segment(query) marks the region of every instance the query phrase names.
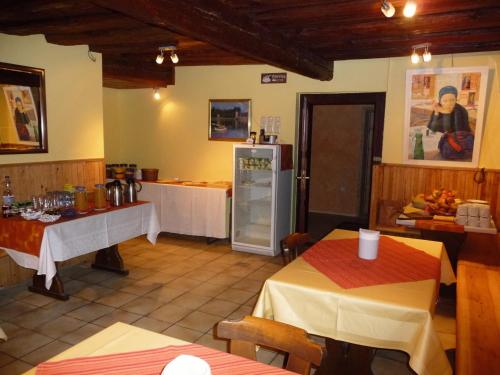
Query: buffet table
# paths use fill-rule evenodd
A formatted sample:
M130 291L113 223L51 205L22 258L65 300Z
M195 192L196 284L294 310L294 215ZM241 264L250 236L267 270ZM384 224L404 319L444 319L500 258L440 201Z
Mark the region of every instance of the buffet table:
M410 355L410 366L417 374L452 374L451 368L434 327L432 318L437 296L439 282L450 284L456 281L447 256L442 243L408 238L383 236L401 246L411 247L414 254L435 264L438 272L433 278L424 276L405 280L406 273L427 271L424 265L410 267L406 257L402 255L399 267L387 267L387 263L376 263L382 260L379 249L379 259L372 261L346 260L345 266L363 263L353 270L344 272L336 282L313 266L307 260L307 252L266 280L253 313L254 316L272 319L302 328L309 333L364 346L401 350ZM339 240L344 241L358 238L357 232L341 230L335 230L316 245ZM397 273L398 269L406 269L392 281L378 282ZM370 284L370 272L379 280ZM338 273L342 274L344 266L337 264ZM335 268L335 261L328 268ZM388 257L396 259L395 254ZM398 277L406 281L397 281Z
M87 215L80 215L75 218L63 219L54 223L46 224L35 221L26 221L20 218L13 218L3 219L5 226L27 227L23 235L14 232L14 238L10 239L7 235L0 237L0 245L13 260L22 267L30 268L37 271L33 282L37 284L42 280L44 285L38 286L46 288L49 292L53 287L53 280L57 273L56 262L66 260L95 251L102 250L96 257L97 268L103 268L114 271L121 271L112 267L106 267L106 259L114 258L117 264L121 259L114 246L121 242L146 234L149 241L154 244L157 236L160 231L155 206L149 202L142 202ZM38 232L42 229L42 236L40 241ZM64 295L58 297L56 298L67 299ZM37 285L33 285L36 290Z
M224 185L198 184L192 183L188 184L178 183L142 182L142 189L139 193L139 199L150 201L154 203L160 219L160 231L220 239L229 237L231 191L230 186Z

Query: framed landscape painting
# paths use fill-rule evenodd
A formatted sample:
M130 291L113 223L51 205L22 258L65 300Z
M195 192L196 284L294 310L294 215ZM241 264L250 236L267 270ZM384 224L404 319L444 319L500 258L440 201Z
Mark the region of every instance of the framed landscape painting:
M236 141L244 141L250 136L251 122L251 103L250 99L211 99L209 102L209 140Z
M406 74L406 97L404 131L404 162L411 164L462 167L477 167L482 136L488 73L488 67L461 67L459 68L444 68L409 70Z
M44 70L40 69L9 64L0 63L0 154L37 153L48 152L47 140Z

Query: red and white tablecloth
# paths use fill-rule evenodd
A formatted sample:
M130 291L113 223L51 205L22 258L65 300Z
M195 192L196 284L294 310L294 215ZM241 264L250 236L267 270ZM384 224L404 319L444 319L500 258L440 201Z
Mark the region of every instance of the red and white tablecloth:
M37 274L46 276L45 286L48 290L52 283L52 279L57 271L55 262L62 261L115 245L121 242L146 234L149 241L154 244L160 231L159 223L154 204L146 201L141 204L135 204L95 214L88 215L71 220L58 222L49 225L45 225L37 222L31 224L37 227L43 225L44 229L38 254L31 246L38 241L36 231L33 231L31 240L27 243L20 243L14 248L5 247L5 243L11 244L17 242L4 239L4 245L0 245L15 262L21 266L37 270ZM21 233L15 234L22 237ZM25 225L31 225L27 221Z

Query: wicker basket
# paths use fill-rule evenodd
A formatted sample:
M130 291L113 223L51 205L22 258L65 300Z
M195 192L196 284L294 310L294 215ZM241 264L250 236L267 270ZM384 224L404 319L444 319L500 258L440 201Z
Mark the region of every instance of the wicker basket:
M142 180L145 181L157 181L158 179L158 177L159 169L143 169L145 168L141 169L142 175Z

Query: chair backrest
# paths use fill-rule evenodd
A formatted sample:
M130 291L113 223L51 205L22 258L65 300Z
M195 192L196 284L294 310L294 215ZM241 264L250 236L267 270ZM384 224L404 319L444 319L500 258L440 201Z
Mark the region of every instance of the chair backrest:
M280 241L281 252L283 259L285 265L289 263L293 260L299 255L299 251L303 249L308 242L310 241L310 237L308 233L302 233L296 232L288 235Z
M309 375L312 363L319 367L324 353L323 348L320 344L316 343L310 339L306 331L302 329L283 323L271 320L249 316L245 316L242 320L237 321L225 320L218 323L217 330L217 336L221 338L230 339L229 352L249 359L256 360L256 345L259 345L278 350L288 353L288 360L286 366L287 370L300 374Z

